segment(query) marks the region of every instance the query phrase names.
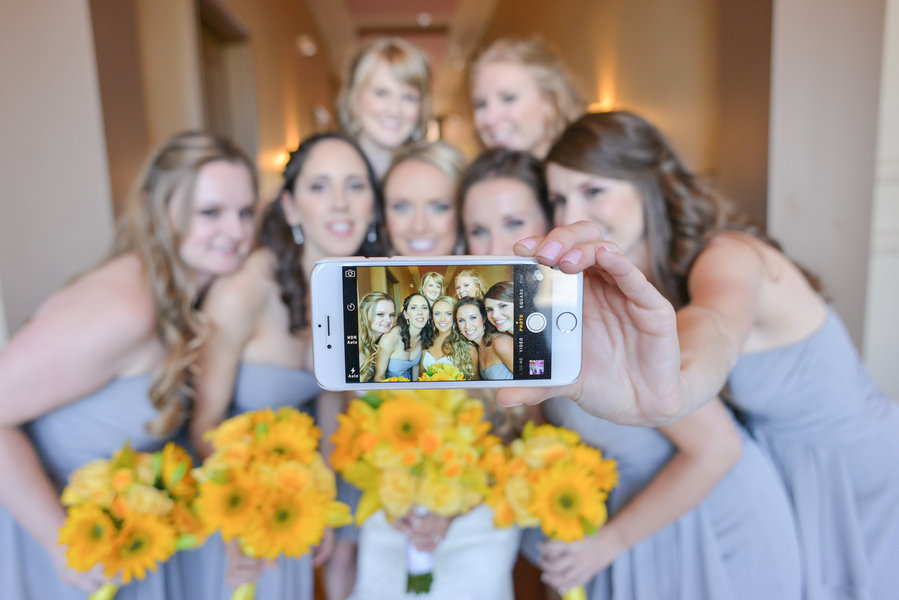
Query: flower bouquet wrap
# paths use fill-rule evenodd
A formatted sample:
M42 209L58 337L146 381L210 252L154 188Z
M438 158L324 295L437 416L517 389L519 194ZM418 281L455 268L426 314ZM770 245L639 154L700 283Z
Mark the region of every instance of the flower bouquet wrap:
M525 427L520 438L513 441L509 448L493 447L482 458L482 466L490 473L491 487L486 503L494 509L495 524L500 527L515 525L523 527L540 527L549 538L570 542L592 535L607 519L606 501L609 492L617 484L617 466L614 460L603 458L599 450L581 442L578 433L550 425L537 426L531 421ZM578 587L567 591L562 597L566 600L586 600L585 588Z
M426 369L419 377L419 381L460 381L465 379L463 373L453 365L448 363L435 363Z
M141 579L171 557L178 550L195 547L204 540L205 530L192 505L197 492L196 482L191 474L192 460L189 454L174 443L168 443L161 451L153 453L136 452L128 445L115 453L112 458L92 461L73 472L60 500L68 508L66 520L60 531L59 542L65 546L69 565L79 571L88 571L101 563L107 578L117 577L125 584ZM118 588L115 584L109 583L90 596L91 600L107 600L113 597Z
M209 527L220 531L225 542L238 537L243 551L249 556L272 560L282 554L294 558L302 556L321 541L327 528L340 526L351 522L349 507L336 501L336 478L317 451L320 433L310 417L293 408L285 407L275 412L271 409L245 413L227 420L205 436L212 441L215 451L195 473L199 482L198 510ZM233 598L248 599L255 596L255 584L245 584L235 591Z
M482 502L488 490L487 471L480 466L480 460L486 449L498 443L497 438L488 434L490 423L483 421L483 404L460 390L384 392L371 393L352 402L346 414L338 415L339 426L332 438L335 447L330 463L350 483L364 491L357 508L356 520L359 525L381 508L390 521L412 514L428 512L447 517L464 514ZM433 579L433 557L431 553L418 551L411 543L407 543L407 591L416 594L429 592Z

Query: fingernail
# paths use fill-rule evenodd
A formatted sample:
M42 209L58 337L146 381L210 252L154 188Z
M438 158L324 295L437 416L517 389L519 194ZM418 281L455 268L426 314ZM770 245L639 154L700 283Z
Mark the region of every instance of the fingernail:
M520 245L526 248L527 250L532 251L537 247L537 241L533 238L525 238L518 241L515 245Z
M537 255L547 260L552 260L556 258L560 252L562 247L559 242L552 240L543 244Z
M603 246L605 245L597 247L599 251L603 251L611 254L615 254L620 255L621 253L616 247L608 246Z
M523 402L513 402L509 403L502 403L502 406L507 407L509 408L514 407L522 406Z
M583 255L581 250L575 249L570 251L564 255L560 262L566 262L572 265L576 265L581 259Z

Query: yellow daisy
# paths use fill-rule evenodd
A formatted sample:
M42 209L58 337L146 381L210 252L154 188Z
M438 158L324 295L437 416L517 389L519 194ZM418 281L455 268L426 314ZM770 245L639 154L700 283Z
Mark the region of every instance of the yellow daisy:
M112 520L103 510L96 506L88 504L74 507L69 510L65 523L59 533L59 543L67 547L66 554L70 566L79 571L87 571L103 560L116 533L116 529Z
M133 578L144 579L147 570L155 570L160 562L166 561L175 551L175 534L173 529L163 518L153 515L132 514L124 521L121 530L113 541L104 570L107 577L113 577L118 573L125 584L129 583Z
M588 470L580 466L570 464L554 466L541 473L534 487L530 511L540 519L543 531L550 537L568 542L583 538L589 527L597 527L605 522L607 516L603 493L596 488Z
M410 396L399 396L395 399L384 403L380 409L379 435L397 449L418 447L422 436L430 427L434 420L434 412L432 408L423 402L419 402Z
M306 492L299 494L283 494L266 502L254 520L252 528L241 538L260 557L275 559L281 553L291 557L299 557L306 553L322 538L326 523L326 499L314 489L310 489Z
M198 510L204 521L211 527L220 529L225 542L245 532L256 511L258 495L256 488L251 481L240 478L232 477L227 483L217 483L213 481L203 482L200 486L200 492L195 502Z

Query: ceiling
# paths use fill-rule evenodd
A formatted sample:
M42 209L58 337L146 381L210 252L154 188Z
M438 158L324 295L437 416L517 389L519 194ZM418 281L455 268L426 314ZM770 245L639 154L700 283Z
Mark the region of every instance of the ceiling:
M460 89L464 89L467 64L480 40L492 16L498 0L305 0L315 19L337 80L343 79L346 66L355 49L372 38L389 35L403 38L423 49L430 57L434 78L434 108L436 116L445 115L452 111Z

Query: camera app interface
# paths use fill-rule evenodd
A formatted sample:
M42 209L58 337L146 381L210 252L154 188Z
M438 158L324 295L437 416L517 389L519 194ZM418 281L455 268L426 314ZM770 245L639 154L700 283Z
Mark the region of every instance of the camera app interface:
M480 265L468 266L450 265L371 267L356 265L343 267L343 283L346 379L348 383L368 382L550 379L552 364L550 353L552 328L548 326L552 317L552 269L539 265Z

